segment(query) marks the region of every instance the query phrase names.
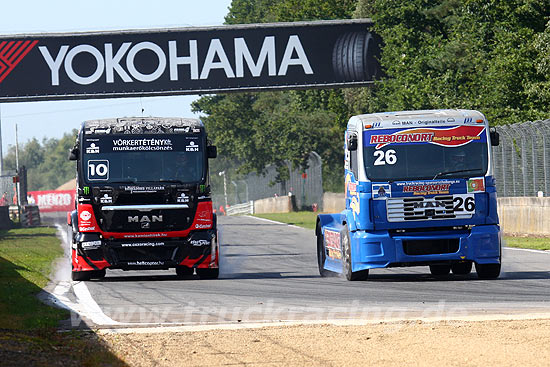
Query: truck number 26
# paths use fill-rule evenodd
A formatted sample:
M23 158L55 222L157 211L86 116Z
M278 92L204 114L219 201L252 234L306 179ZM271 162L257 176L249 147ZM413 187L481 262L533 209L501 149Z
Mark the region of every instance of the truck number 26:
M374 157L376 157L376 159L374 163L375 166L388 164L391 165L395 164L397 162L397 158L395 150L391 149L390 149L385 152L384 152L380 150L374 151Z
M474 212L475 210L475 200L473 196L468 196L464 197L460 196L455 196L453 200L454 206L454 208L453 208L455 212L459 211Z

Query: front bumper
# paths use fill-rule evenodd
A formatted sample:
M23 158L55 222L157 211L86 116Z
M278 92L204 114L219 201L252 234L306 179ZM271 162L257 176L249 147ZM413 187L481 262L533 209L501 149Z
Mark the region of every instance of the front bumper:
M167 269L179 266L186 266L190 268L218 268L218 245L215 230L210 230L192 232L189 237L183 239L175 238L128 240L103 240L96 234L83 234L76 242L73 247L73 271L80 271L102 270L106 268L113 269L135 270L144 269Z
M482 226L475 226L468 230L454 231L435 231L400 233L385 231L375 231L371 232L357 231L350 233L350 240L352 256L352 265L353 271L375 268L380 268L396 266L411 266L450 262L471 261L481 264L500 263L501 257L501 251L500 230L498 225L484 225ZM415 244L423 244L431 242L455 244L446 251L438 251L444 253L428 253L431 251L414 251Z

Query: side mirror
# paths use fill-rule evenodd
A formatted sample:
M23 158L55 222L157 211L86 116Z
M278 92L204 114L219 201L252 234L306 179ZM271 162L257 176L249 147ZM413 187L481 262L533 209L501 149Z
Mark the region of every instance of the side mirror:
M358 144L357 135L353 134L348 137L347 145L347 149L350 151L356 151L357 149Z
M207 146L207 158L216 158L217 156L217 147L213 145L209 145L211 146Z
M491 128L490 131L490 135L491 145L494 146L499 146L500 142L500 138L499 134L496 130L495 128Z
M69 149L69 154L68 159L72 161L74 161L78 160L79 153L79 149L76 147L75 147L70 150Z

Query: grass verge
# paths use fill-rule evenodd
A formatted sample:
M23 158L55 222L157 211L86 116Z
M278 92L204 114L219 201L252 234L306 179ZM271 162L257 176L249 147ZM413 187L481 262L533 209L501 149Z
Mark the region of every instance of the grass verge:
M315 229L317 213L304 211L299 212L281 213L259 214L255 214L254 216L261 218L277 221L285 223L291 224L305 228L314 230Z
M31 365L44 366L57 365L70 366L125 365L109 351L95 334L87 332L58 333L57 327L60 321L69 318L69 311L44 305L36 296L49 283L53 260L64 255L54 228L23 228L0 231L0 365Z
M300 226L309 229L315 229L317 213L303 211L305 212L278 213L266 214L255 214L254 216ZM540 237L515 237L505 236L504 239L505 246L520 248L544 250L550 250L550 238Z

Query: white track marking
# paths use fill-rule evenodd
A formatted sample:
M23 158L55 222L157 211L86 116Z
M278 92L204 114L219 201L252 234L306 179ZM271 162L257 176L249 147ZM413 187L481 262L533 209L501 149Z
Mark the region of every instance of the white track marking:
M545 250L527 249L523 248L503 247L508 250L523 251L528 252L539 253L550 254L550 251L546 250Z
M269 222L274 224L285 225L289 227L295 228L303 230L307 230L307 228L305 228L290 224L282 222L280 222L268 219L257 217L246 215L245 217L259 220Z

